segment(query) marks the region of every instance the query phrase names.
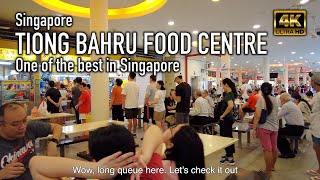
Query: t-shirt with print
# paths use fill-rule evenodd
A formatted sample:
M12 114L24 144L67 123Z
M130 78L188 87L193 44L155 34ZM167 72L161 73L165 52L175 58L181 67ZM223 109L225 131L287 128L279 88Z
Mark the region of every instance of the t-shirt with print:
M184 82L181 82L176 88L176 96L180 96L181 97L181 101L177 103L176 112L179 113L189 113L190 111L190 105L191 91L191 87L188 83Z
M154 110L154 111L158 112L162 112L165 111L166 108L165 107L164 100L165 102L165 90L158 90L155 94L154 98L157 99L158 99L158 103L156 105L155 103Z
M139 85L134 81L128 81L124 86L123 91L122 89L122 94L126 96L125 101L125 108L127 109L138 108L139 94Z
M90 94L86 91L82 92L82 93L79 99L79 102L83 102L84 103L80 106L79 107L79 113L82 114L87 114L91 112L91 101Z
M149 95L149 99L148 102L150 102L154 100L154 97L156 93L158 90L156 87L156 83L150 83L147 87L146 91L146 95ZM154 105L149 106L152 107L154 107Z
M26 171L20 176L14 179L17 180L32 180L28 165L31 158L36 155L35 149L35 145L34 140L40 137L44 137L48 136L51 132L51 127L50 123L39 121L30 121L27 126L26 132L24 137L14 140L7 140L0 136L0 170L2 169L8 164L17 159L18 159L18 162L22 163L26 169Z
M171 114L168 112L169 110L168 111L167 106L174 106L176 104L175 100L170 98L171 97L167 97L166 99L165 97L165 102L166 112L166 116L172 115L174 114Z
M261 128L272 131L278 131L279 127L278 114L278 106L276 98L269 96L271 100L273 105L273 109L270 115L267 116L267 119L265 123L263 124L258 124L258 127ZM260 109L264 109L262 108L265 107L264 102L264 100L262 96L261 95L256 105L256 108Z
M58 103L61 96L60 91L58 89L54 88L49 88L51 89L48 89L46 93L46 97L48 97L48 96L56 103ZM48 100L47 103L47 111L53 113L58 113L59 111L59 107L57 107Z

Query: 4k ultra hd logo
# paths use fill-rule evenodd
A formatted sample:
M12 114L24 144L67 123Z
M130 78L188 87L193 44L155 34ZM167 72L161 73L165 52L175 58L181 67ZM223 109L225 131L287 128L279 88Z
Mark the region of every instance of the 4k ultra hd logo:
M277 36L305 36L307 33L307 14L306 10L274 10L274 35Z

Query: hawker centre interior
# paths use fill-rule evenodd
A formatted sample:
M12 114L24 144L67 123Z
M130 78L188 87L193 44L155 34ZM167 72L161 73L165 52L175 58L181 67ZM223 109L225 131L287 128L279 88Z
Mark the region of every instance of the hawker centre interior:
M23 0L1 0L0 12L0 179L32 180L59 179L95 179L216 180L276 180L285 179L302 180L307 179L320 180L320 0L314 0L196 0Z

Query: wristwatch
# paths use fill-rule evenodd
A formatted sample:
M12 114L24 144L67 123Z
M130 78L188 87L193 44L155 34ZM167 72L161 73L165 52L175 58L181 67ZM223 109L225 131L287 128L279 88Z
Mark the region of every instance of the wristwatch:
M59 144L59 141L55 138L51 138L48 140L57 144Z

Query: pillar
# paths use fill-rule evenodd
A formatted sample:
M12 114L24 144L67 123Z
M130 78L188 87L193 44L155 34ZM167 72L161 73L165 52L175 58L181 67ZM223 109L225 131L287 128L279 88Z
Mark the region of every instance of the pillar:
M224 54L226 55L222 55L221 58L221 78L222 80L226 78L230 78L230 55L228 54Z
M263 60L263 72L264 82L269 82L270 80L270 74L269 63L269 59L268 57L264 57Z
M288 92L289 82L288 74L289 75L288 65L286 62L284 65L285 72L284 70L283 75L283 82L285 90Z
M299 69L296 69L295 74L295 84L298 86L300 86L299 77L300 79L300 73Z
M95 107L91 108L92 120L93 121L109 120L109 78L108 73L105 72L101 73L90 73L91 79L91 103ZM104 32L108 31L108 0L90 0L90 32ZM98 60L98 58L104 58L106 57L97 56L94 52L91 56L91 60Z
M170 94L170 89L175 89L176 87L176 83L174 81L174 76L175 72L171 71L172 72L166 72L162 74L165 76L165 81L164 79L166 90L167 88L166 92L166 95L169 96ZM176 61L176 56L167 56L169 57L165 57L165 61Z
M238 74L238 84L241 88L242 84L242 80L243 82L242 77L242 71L239 71Z
M217 85L221 86L219 85L221 85L221 80L220 82L221 76L221 69L219 68L217 68L216 73L216 79Z
M307 73L303 73L303 83L304 85L307 84L307 78L308 74Z

